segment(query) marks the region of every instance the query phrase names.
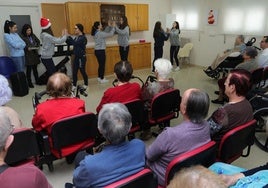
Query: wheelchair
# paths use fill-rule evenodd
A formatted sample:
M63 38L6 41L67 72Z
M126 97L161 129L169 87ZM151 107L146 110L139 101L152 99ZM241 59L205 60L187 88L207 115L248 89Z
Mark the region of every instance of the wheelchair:
M256 95L249 99L249 103L250 102L252 106L254 111L253 110L254 120L255 118L257 122L255 130L255 142L258 147L266 152L268 152L268 92L267 94L268 88L257 91Z
M32 96L32 101L33 109L36 110L36 108L43 96L48 94L46 90L45 91L37 92L36 91L33 97ZM82 96L87 97L88 95L85 88L81 85L77 85L76 89L77 90L73 92L73 96L77 97L75 98L80 98L80 95L84 95Z
M222 77L225 77L229 70L234 69L236 66L244 61L243 56L241 53L239 56L235 57L227 57L217 68L213 70L209 70L209 68L203 71L208 75L206 76L208 76L215 79L219 79L222 72ZM246 43L246 46L253 46L253 45L256 41L256 39L257 38L253 37ZM255 46L254 47L258 50L262 50L261 49Z

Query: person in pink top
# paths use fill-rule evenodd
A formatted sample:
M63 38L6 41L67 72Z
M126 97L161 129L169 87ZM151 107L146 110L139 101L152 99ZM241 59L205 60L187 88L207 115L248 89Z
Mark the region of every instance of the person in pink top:
M141 99L141 89L139 84L135 82L131 83L129 82L132 76L133 71L132 66L129 61L121 61L117 63L116 63L114 67L114 72L118 80L118 84L115 87L109 88L105 91L103 96L99 104L96 109L96 110L98 114L104 104L116 102L124 103L135 99Z

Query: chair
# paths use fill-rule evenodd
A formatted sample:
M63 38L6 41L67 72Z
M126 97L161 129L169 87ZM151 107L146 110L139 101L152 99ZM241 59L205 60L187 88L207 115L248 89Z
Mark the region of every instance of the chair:
M105 188L157 188L157 178L155 174L149 169L145 169L147 168L144 169L137 173L128 177L113 183L104 187Z
M178 55L179 58L183 58L184 61L186 57L187 59L188 57L188 63L190 63L190 54L193 47L193 43L187 43L181 48L180 49Z
M12 133L14 136L14 140L9 149L5 158L5 161L8 165L13 166L19 165L25 163L37 163L38 156L40 155L36 134L32 129L24 128L16 130Z
M73 155L82 150L88 150L94 146L95 142L95 138L98 132L97 127L97 119L95 114L88 112L82 114L76 115L59 120L54 123L51 128L51 135L52 145L49 144L48 139L48 135L42 133L41 144L43 155L39 161L39 165L42 169L42 164L47 164L50 171L54 171L53 164L53 160Z
M211 141L206 144L205 144L185 153L180 155L176 157L171 161L167 167L166 173L165 176L165 180L166 186L168 185L171 180L174 176L176 172L185 167L191 167L189 166L200 164L206 167L208 167L216 161L216 143L215 141Z
M14 63L12 59L10 57L6 56L1 56L0 59L0 74L4 76L8 79L10 78L10 75L16 72L16 68Z
M129 132L128 137L130 139L135 138L135 132L137 132L141 130L141 128L145 122L145 118L144 103L141 99L137 99L135 100L134 100L127 102L124 103L128 109L132 117L132 126Z
M221 140L219 144L219 147L217 155L217 161L219 161L227 163L231 163L235 160L239 158L240 156L245 157L247 157L250 153L251 144L252 146L254 143L254 136L255 132L256 120L254 119L250 121L231 130L226 133L225 134ZM247 151L246 154L243 154L243 150L247 147Z
M170 120L176 118L178 118L179 114L180 103L181 101L180 90L178 89L169 89L154 96L151 102L150 106L151 108L149 112L149 117L148 122L151 126L159 124L163 124L166 126L170 126Z
M263 79L263 72L264 68L258 68L256 69L251 72L252 78L253 89L254 88L259 88L260 86L260 84Z

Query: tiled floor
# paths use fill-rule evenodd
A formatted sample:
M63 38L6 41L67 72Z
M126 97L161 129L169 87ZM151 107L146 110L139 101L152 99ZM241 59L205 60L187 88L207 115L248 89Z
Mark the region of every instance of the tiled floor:
M195 87L202 89L207 92L212 99L218 97L213 93L217 88L216 81L207 77L203 72L201 67L192 66L187 64L181 65L181 70L177 72L172 72L172 76L175 81L175 87L181 90L181 95L186 89ZM35 88L30 90L29 95L22 97L13 97L13 99L8 105L14 108L20 115L23 122L26 127L31 127L31 122L32 116L34 112L32 105L32 97L35 92L39 92L44 90L46 86L35 86ZM63 158L63 160L58 160L54 162L54 172L49 172L47 167L45 165L43 170L51 184L56 188L64 187L64 182L72 182L72 177L73 165L68 165ZM107 76L110 82L102 85L98 83L96 78L89 79L88 97L81 96L86 102L86 107L87 111L95 112L96 107L98 104L102 96L105 89L112 86L113 75ZM268 153L266 153L254 145L252 149L249 157L245 158L240 158L232 164L245 168L251 168L265 163L268 159ZM145 69L141 70L134 71L134 75L139 77L144 81L150 73L150 69ZM209 115L217 108L220 106L212 103L210 109ZM180 124L181 120L181 115L178 119L172 120L171 124L174 125ZM146 145L148 145L154 140L152 139L148 141L147 140ZM45 96L41 99L44 100Z

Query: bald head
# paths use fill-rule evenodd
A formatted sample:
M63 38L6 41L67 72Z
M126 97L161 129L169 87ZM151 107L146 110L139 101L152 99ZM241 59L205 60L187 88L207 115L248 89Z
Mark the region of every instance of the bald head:
M194 123L200 123L204 120L208 113L209 107L209 98L208 94L200 90L195 88L192 88L185 91L182 97L182 99L180 107L181 112L184 117L184 119L187 119Z
M47 91L51 97L56 97L54 98L65 96L71 96L71 90L72 84L70 79L66 74L60 73L56 73L49 77L49 79L47 85Z

